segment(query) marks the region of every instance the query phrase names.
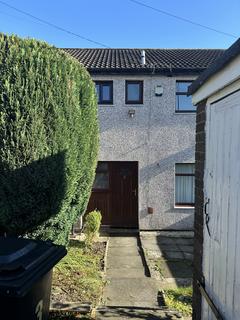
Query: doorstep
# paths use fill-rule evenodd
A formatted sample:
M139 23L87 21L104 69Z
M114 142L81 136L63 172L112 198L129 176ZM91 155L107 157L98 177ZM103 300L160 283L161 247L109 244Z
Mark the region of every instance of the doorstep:
M115 228L108 226L101 226L100 231L100 235L103 236L110 236L118 235L122 236L127 235L137 235L139 234L139 230L138 229L124 228Z

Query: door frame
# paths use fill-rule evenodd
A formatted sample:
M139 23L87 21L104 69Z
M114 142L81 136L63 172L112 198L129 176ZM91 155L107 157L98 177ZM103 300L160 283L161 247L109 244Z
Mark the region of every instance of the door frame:
M93 201L93 199L94 195L105 194L106 198L109 197L108 202L109 200L109 204L110 218L111 216L112 200L112 196L111 196L113 188L114 170L114 166L122 164L134 164L134 171L136 175L135 177L136 185L136 203L134 204L136 207L136 226L131 227L125 226L117 226L113 224L103 224L100 226L122 229L120 228L127 229L138 229L139 231L139 162L137 161L104 161L100 160L102 161L98 161L98 163L106 163L108 164L109 182L109 187L106 189L92 189L92 193L90 198L88 207L87 212L93 210L93 206L91 205L91 201Z

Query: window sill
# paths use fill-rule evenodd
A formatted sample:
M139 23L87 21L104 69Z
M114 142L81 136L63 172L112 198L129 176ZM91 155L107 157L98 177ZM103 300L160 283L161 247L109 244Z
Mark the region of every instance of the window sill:
M195 209L195 206L176 206L175 204L174 209L182 209L186 210L187 209L192 209L190 210Z
M98 104L99 107L105 107L103 108L108 107L115 107L115 105L111 104Z
M142 100L141 102L134 101L130 102L125 102L125 105L143 105L144 104Z
M175 114L186 115L184 114L189 114L196 115L196 111L175 111Z
M144 106L144 104L136 104L132 103L134 104L125 104L124 107L133 108L145 107Z

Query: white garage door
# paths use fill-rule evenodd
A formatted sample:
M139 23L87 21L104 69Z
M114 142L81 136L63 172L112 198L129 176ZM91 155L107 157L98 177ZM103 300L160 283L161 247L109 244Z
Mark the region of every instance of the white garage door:
M205 187L205 201L209 199L209 203L206 207L206 211L209 215L209 222L207 226L207 216L205 216L204 235L203 272L206 284L206 289L212 299L225 319L230 320L240 320L240 209L239 211L240 204L240 92L237 92L224 99L207 107L206 140L206 155L204 185ZM202 319L215 319L215 318L205 301L203 301L203 312Z

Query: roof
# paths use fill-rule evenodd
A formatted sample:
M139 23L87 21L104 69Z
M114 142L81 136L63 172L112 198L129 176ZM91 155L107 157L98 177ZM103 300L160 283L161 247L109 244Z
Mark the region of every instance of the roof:
M171 73L197 73L201 72L211 65L213 62L223 54L224 50L220 49L105 49L92 49L70 48L65 48L63 49L83 64L87 68L90 73L146 73ZM146 63L143 67L141 64L141 50L145 50Z
M191 95L194 94L206 81L223 68L237 56L240 54L240 38L228 49L207 69L195 80L189 88L188 92L190 96Z

